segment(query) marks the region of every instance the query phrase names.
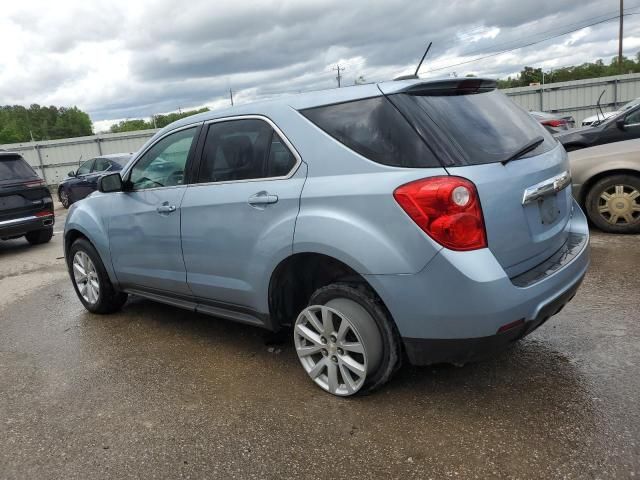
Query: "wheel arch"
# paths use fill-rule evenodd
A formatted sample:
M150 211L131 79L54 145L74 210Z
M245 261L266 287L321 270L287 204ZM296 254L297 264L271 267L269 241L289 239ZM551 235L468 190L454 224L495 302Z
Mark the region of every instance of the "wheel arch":
M380 297L370 283L350 265L332 256L315 252L297 252L282 260L273 271L269 280L268 293L268 302L269 314L272 326L276 331L283 326L292 325L299 312L304 308L315 291L322 287L338 282L366 286L380 299Z

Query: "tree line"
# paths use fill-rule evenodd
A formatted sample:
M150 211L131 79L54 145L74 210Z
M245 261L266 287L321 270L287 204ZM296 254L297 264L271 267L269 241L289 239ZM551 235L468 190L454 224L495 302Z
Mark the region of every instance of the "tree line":
M92 122L88 114L75 107L69 107L41 106L33 103L30 107L15 105L0 106L0 144L27 142L33 140L37 141L85 136L93 134Z
M569 81L632 73L640 73L640 51L635 58L622 57L622 63L620 67L618 64L618 57L613 57L609 64L605 64L603 60L599 59L594 62L588 62L580 65L564 67L556 69L551 69L544 71L544 84ZM543 70L540 68L536 68L525 66L517 76L504 79L499 79L497 82L499 88L507 88L527 86L533 83L543 83Z
M116 133L140 130L158 128L162 128L177 120L193 115L209 111L209 108L205 107L200 109L186 111L182 111L175 113L153 115L149 121L142 119L130 119L124 120L112 125L109 131L112 133Z

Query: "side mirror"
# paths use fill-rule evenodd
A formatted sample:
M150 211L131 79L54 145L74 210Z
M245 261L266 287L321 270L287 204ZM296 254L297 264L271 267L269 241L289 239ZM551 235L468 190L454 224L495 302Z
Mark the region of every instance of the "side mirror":
M118 192L123 190L123 182L119 172L111 173L112 174L105 175L99 178L97 184L98 191L105 193Z
M76 177L76 173L73 169L72 171L69 171L68 174L69 177Z
M626 128L625 122L625 118L621 118L616 120L616 126L621 130L625 130Z

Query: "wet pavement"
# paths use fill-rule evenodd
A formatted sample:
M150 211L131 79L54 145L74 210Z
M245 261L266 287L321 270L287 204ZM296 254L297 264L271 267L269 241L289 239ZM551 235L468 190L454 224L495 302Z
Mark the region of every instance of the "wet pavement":
M83 310L65 274L59 234L49 245L30 247L22 240L0 242L0 478L392 478L632 478L640 473L640 236L613 236L595 232L592 241L592 266L578 295L562 312L514 348L489 361L463 367L404 368L384 389L370 396L348 399L330 397L307 379L289 342L269 346L264 331L138 299L131 300L120 314L96 317Z

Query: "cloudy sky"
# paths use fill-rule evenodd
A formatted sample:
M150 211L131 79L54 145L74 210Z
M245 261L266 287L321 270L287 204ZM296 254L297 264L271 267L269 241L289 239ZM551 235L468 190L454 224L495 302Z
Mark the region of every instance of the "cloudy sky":
M540 0L525 2L510 0L386 0L382 1L364 0L191 0L185 3L172 0L49 1L15 0L3 3L0 30L0 104L76 105L90 114L97 131L104 130L115 120L141 117L200 106L227 106L230 87L238 103L285 93L335 87L335 64L344 65L344 84L353 84L356 77L362 76L368 81L385 80L412 70L429 40L435 44L421 72L422 77L473 74L504 78L518 72L524 65L552 68L603 58L608 59L617 54L618 22L609 21L515 51L505 51L615 16L619 7L619 0ZM640 50L640 14L625 17L625 54L631 56ZM626 0L626 13L640 12L640 0ZM478 61L456 65L491 54L498 54Z

